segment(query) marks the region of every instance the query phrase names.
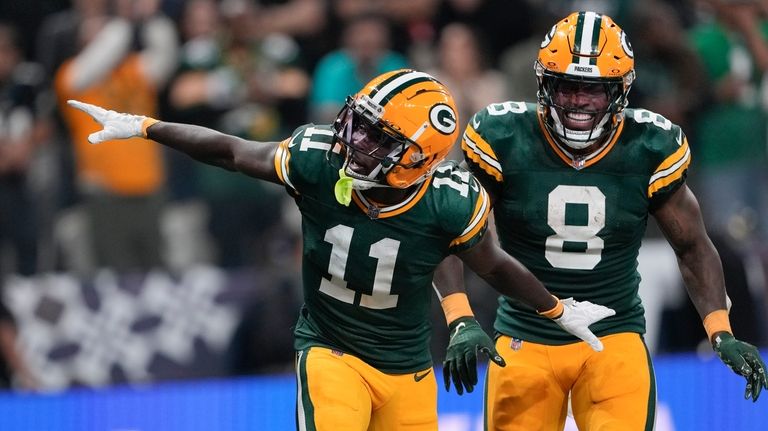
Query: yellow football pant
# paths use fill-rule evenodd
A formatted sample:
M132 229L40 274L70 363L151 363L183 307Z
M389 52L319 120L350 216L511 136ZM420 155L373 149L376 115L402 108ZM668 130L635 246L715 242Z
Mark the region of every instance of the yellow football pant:
M580 431L650 431L654 428L656 400L655 378L647 349L640 335L635 333L621 333L601 337L604 347L603 352L595 352L584 342L558 346L543 345L525 341L515 341L506 335L497 338L496 347L508 364L503 368L491 363L486 378L485 409L486 429L500 431L560 431L564 429L570 393L573 416Z
M298 387L297 394L297 430L306 431L437 431L437 387L433 369L429 368L415 373L393 375L383 373L354 356L319 347L313 347L297 353L296 367Z

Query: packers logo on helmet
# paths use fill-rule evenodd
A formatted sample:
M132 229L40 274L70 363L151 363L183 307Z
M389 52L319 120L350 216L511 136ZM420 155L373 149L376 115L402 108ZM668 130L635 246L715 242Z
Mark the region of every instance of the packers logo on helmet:
M349 98L334 123L334 131L337 139L345 148L344 173L355 180L354 187L360 189L384 186L398 188L407 188L428 178L440 162L444 160L458 136L458 117L454 100L447 88L429 74L408 69L384 73L370 81L360 92Z
M446 135L449 135L455 132L457 125L456 115L453 109L448 105L440 103L433 106L430 110L429 116L431 125L438 131Z
M627 97L635 77L633 51L630 44L621 28L608 16L589 11L573 12L556 24L544 38L535 66L538 83L538 102L545 112L545 124L548 130L562 142L575 149L584 149L614 131L628 102ZM591 131L571 130L564 126L561 120L567 113L562 106L557 106L553 99L559 87L567 82L584 85L593 84L603 85L607 94L609 103L605 112L581 112L593 116L594 120Z

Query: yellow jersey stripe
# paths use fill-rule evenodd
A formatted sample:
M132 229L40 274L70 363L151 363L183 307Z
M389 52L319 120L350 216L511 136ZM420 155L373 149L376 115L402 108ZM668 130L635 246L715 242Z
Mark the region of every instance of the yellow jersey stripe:
M656 172L649 181L649 185L647 195L650 198L658 191L679 180L686 171L690 163L690 151L685 145L686 150L682 157L674 164L666 169Z
M689 151L689 146L686 137L683 141L678 150L668 157L658 166L654 172L654 177L658 172L663 171L676 164L682 159L684 158ZM653 178L652 176L651 182L653 182Z
M283 184L288 185L291 189L296 190L292 183L290 182L289 173L289 168L290 152L288 148L290 139L286 139L279 144L275 154L274 162L276 171L280 180Z
M503 180L502 172L502 168L495 153L492 148L474 129L470 124L467 128L462 140L462 149L471 160L477 164L488 174L500 182Z
M491 206L490 205L490 200L485 189L481 187L480 190L481 192L479 197L472 217L470 222L460 236L452 241L449 246L452 247L466 242L472 238L486 225Z
M420 188L406 199L404 201L392 206L380 207L374 202L368 199L358 190L353 190L352 198L357 206L366 213L369 213L369 208L374 207L378 209L378 216L375 218L385 218L392 217L405 212L414 206L426 192L431 182L431 178L430 180L424 181Z

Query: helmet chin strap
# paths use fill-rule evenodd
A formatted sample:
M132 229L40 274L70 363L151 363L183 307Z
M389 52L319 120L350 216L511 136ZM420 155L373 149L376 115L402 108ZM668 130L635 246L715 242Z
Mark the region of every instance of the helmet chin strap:
M603 129L611 114L606 113L596 128L583 131L566 128L564 124L559 117L555 109L550 109L550 114L554 120L555 130L563 143L569 147L576 150L581 150L586 148L595 143L603 133ZM590 136L594 136L595 137L589 140ZM571 139L572 136L578 139Z

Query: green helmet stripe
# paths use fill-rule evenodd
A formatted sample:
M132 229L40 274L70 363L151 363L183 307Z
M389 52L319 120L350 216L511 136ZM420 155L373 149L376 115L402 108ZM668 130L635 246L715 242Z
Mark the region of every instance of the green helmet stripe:
M403 91L404 89L421 82L432 80L434 81L434 79L431 75L421 72L409 71L406 73L398 76L391 80L387 80L388 82L382 84L376 91L371 93L371 100L381 106L385 106L391 98Z
M404 70L394 74L378 84L375 88L371 90L370 97L374 97L381 89L394 80L402 76L411 72L411 70Z
M575 37L573 43L573 52L574 54L572 60L573 63L579 63L579 56L581 53L581 40L583 35L584 25L584 12L579 12L577 19Z
M602 15L592 12L579 12L576 25L575 38L573 42L573 57L572 62L583 65L595 65L597 60L599 38L602 19Z
M602 21L602 15L596 14L593 26L591 45L591 50L590 54L593 56L590 59L590 65L597 65L597 56L599 53L599 40L600 32Z

